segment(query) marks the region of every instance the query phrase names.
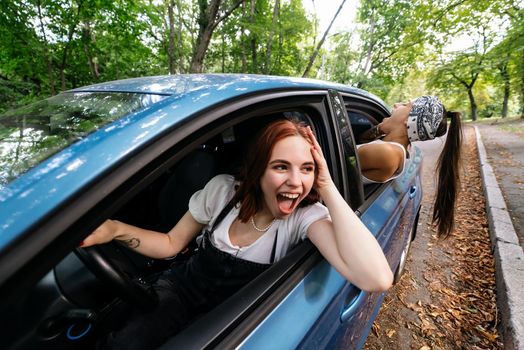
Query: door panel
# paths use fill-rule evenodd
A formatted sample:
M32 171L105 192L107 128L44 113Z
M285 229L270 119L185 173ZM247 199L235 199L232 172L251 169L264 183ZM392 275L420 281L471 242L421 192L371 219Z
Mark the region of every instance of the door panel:
M335 297L340 294L342 288L347 284L344 278L324 260L323 260L305 276L305 277L273 311L242 343L238 348L245 349L290 349L302 347L301 343L307 347L316 342L308 337L302 342L306 334L322 334L322 332L311 332L318 324L329 325L325 322L319 322L326 309L330 309L330 305ZM340 323L339 319L334 324ZM334 314L338 319L338 314Z

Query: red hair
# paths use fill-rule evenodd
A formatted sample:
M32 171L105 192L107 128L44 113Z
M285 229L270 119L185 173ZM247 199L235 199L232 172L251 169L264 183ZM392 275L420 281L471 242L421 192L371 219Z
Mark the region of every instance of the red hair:
M313 144L306 132L307 124L294 120L283 119L272 122L264 127L251 145L244 163L240 172L239 179L241 183L235 193L234 200L236 203L240 202L239 218L242 222L246 222L263 207L263 194L260 184L260 180L265 172L271 156L275 144L281 140L293 136L301 136L311 144ZM315 189L311 189L310 193L300 202L299 207L310 205L318 201L320 197ZM317 175L315 171L315 181Z

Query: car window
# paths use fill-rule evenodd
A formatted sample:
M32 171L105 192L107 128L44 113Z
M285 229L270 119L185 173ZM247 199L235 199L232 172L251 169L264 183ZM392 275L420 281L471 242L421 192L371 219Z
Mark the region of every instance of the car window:
M166 96L161 95L134 93L80 92L71 92L58 95L0 115L0 187L8 183L24 172L71 144L83 138L88 134L113 121L158 101Z
M348 114L353 132L358 144L360 139L360 135L364 132L372 127L378 123L374 118L362 113L361 111L348 110Z
M186 154L171 167L167 169L159 176L157 180L150 184L142 191L138 193L117 212L116 216L119 220L142 227L166 232L174 226L187 210L187 205L192 194L203 188L210 179L219 174L238 175L249 145L254 136L266 124L276 119L296 119L312 125L311 118L305 110L283 110L275 113L255 115L242 122L222 130L217 134L215 130L200 143L188 152L180 152ZM196 134L189 137L194 138Z

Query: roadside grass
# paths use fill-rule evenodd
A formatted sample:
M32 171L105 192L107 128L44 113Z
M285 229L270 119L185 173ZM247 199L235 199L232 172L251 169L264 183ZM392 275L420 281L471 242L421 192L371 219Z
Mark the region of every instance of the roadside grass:
M514 133L524 133L524 122L519 125L501 125L500 127L502 130Z
M467 124L473 125L477 124L487 124L494 125L498 126L501 130L517 134L524 134L524 119L517 116L518 117L505 117L507 118L495 117L478 119L477 121L467 120L463 121Z

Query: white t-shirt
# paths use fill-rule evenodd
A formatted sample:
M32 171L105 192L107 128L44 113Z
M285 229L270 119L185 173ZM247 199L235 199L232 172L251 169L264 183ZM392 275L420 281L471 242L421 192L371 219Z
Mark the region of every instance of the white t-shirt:
M239 247L232 244L229 238L229 229L234 220L238 217L239 210L238 206L233 207L216 228L211 239L212 243L216 248L242 259L259 263L269 263L276 233L278 229L278 236L275 254L275 262L280 259L292 248L302 240L306 238L307 230L310 224L319 220L329 218L329 214L327 208L319 202L309 206L296 209L290 216L283 220L276 220L270 229L249 246ZM207 183L204 189L198 191L193 194L189 202L189 211L196 221L207 226L206 229L211 229L212 225L219 214L233 196L235 192L234 186L238 184L232 175L217 175Z
M399 143L391 141L384 141L379 139L370 142L368 143L360 144L356 144L357 150L361 147L367 145L374 144L387 143L396 146L400 147L402 150L404 158L404 162L402 168L398 170L395 174L385 181L377 181L366 178L364 175L361 175L363 184L384 183L394 179L402 175L406 167L407 157L406 149Z

